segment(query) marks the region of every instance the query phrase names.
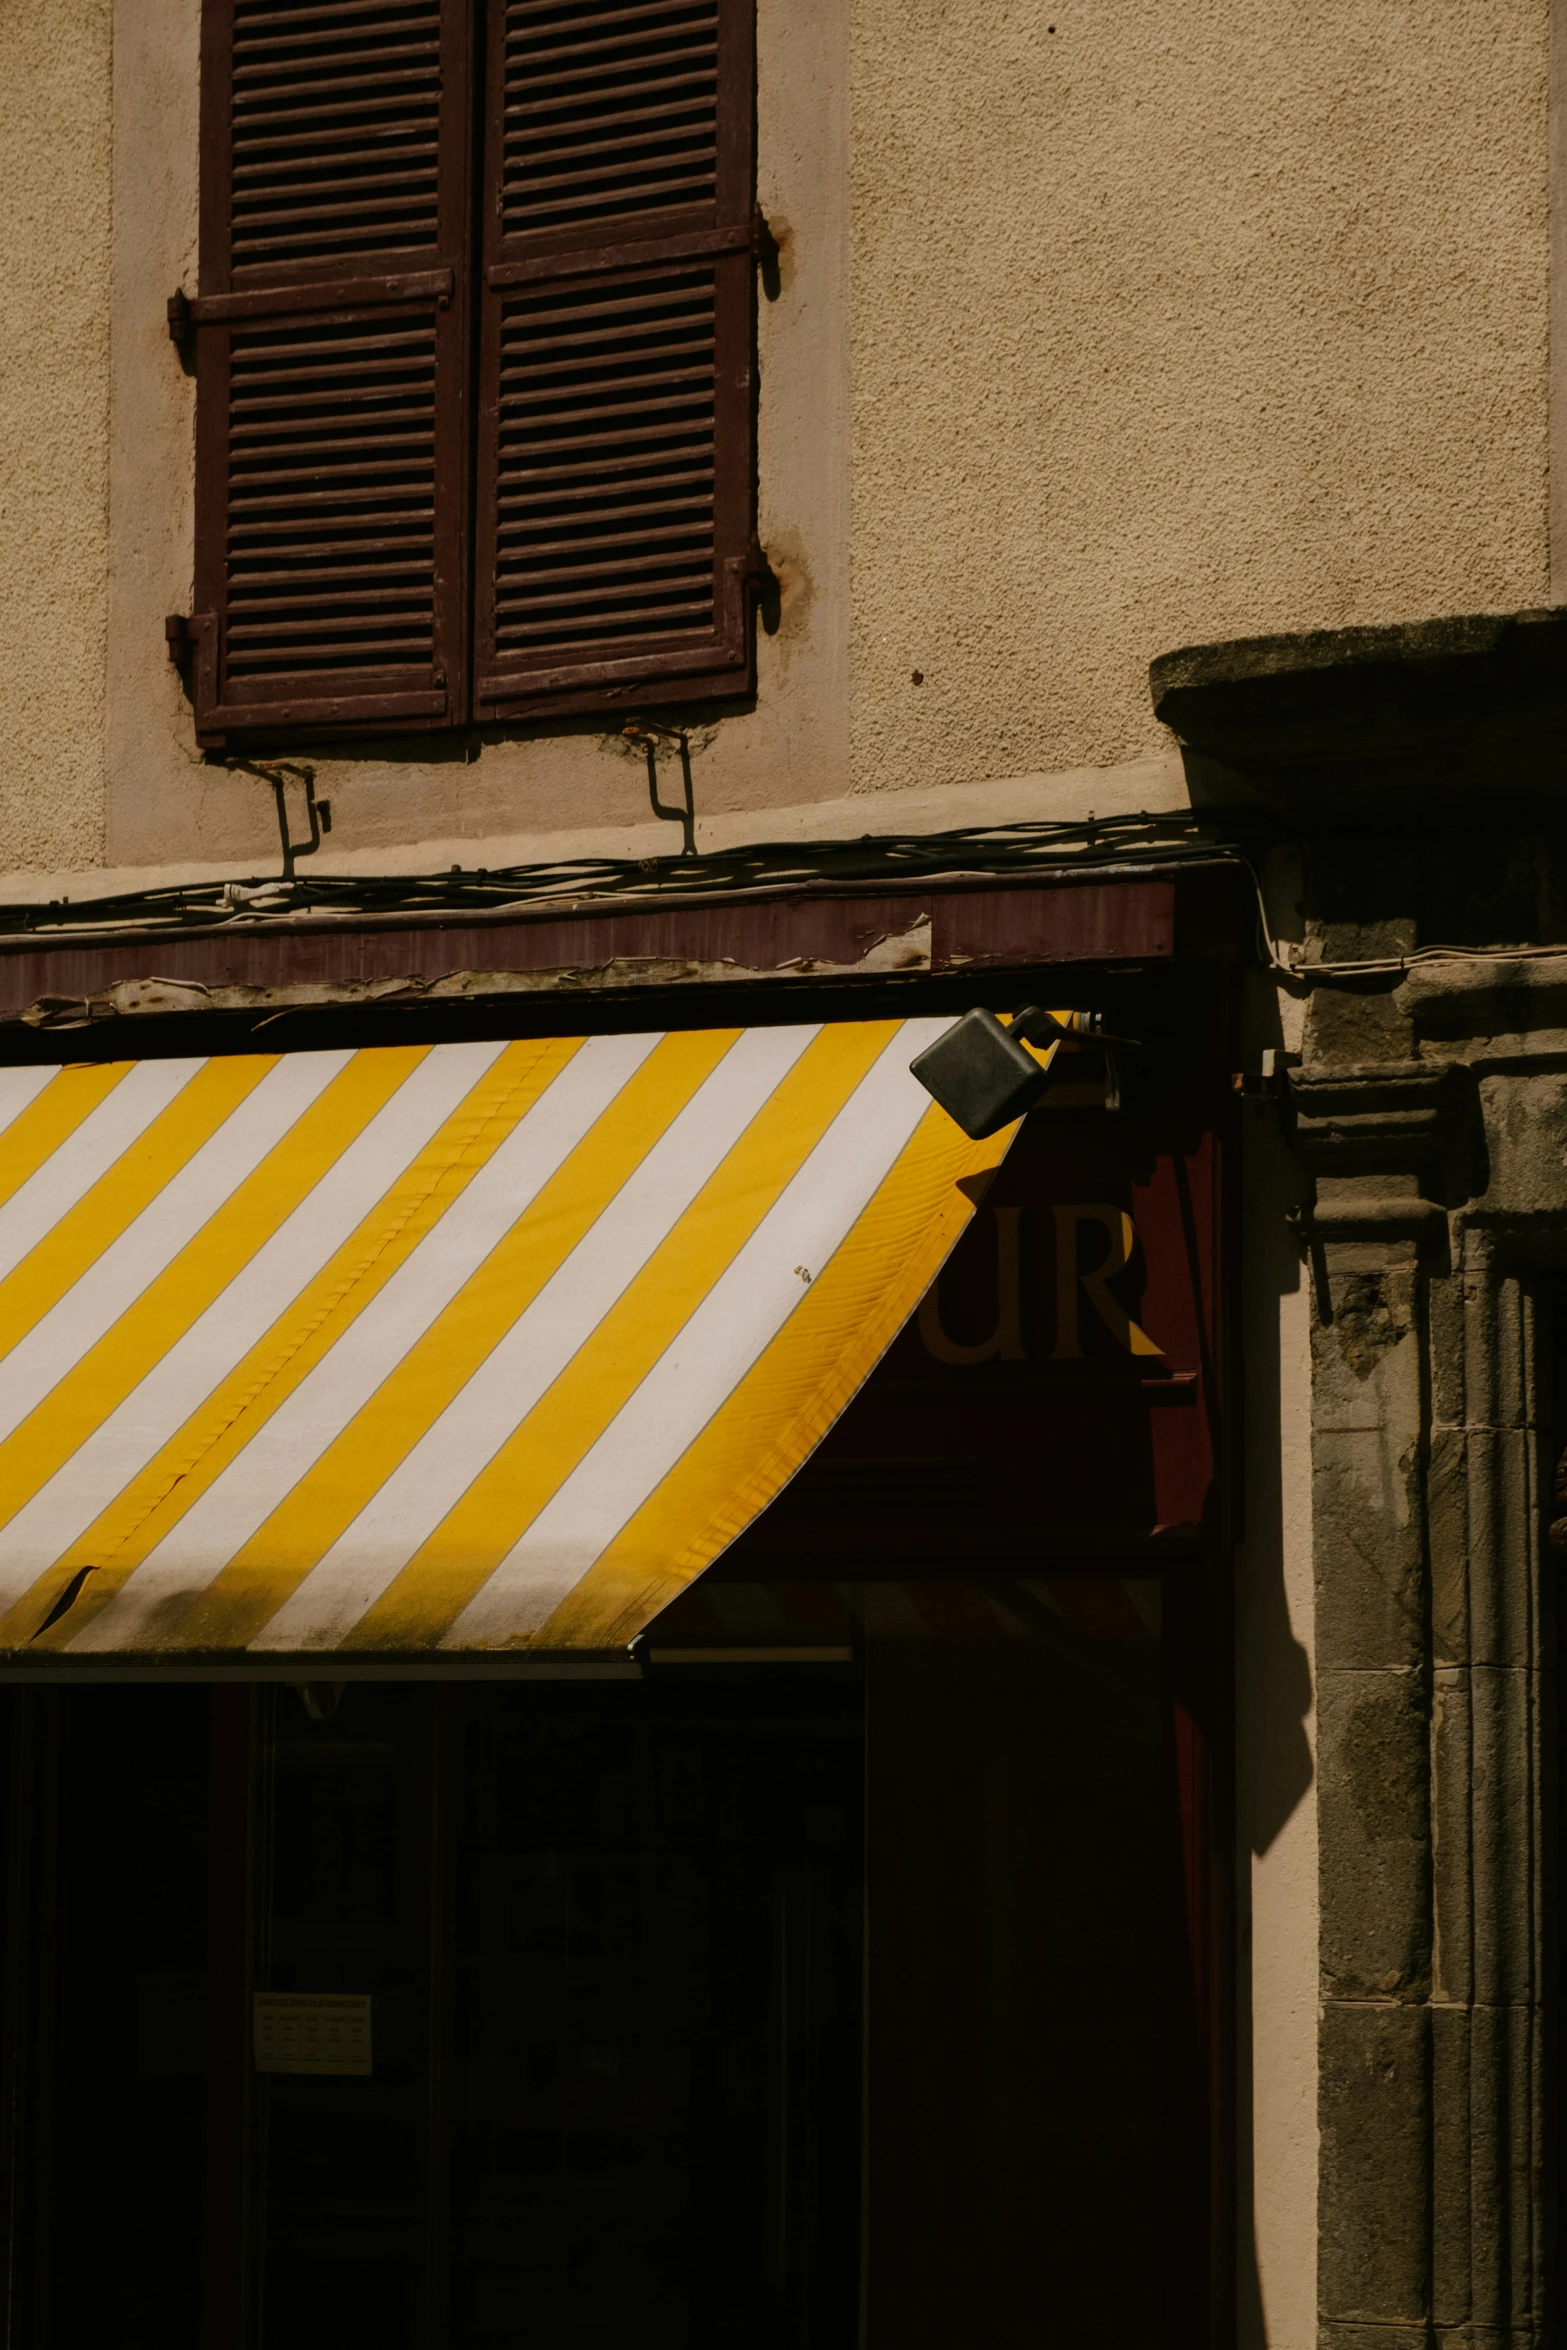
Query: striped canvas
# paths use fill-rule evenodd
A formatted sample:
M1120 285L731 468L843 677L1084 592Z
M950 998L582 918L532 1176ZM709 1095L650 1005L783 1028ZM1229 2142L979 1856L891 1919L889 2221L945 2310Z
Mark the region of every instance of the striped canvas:
M916 1019L0 1070L0 1651L15 1662L398 1657L469 1651L610 1649L627 1641L753 1519L821 1439L935 1276L1009 1136L974 1145L928 1101L907 1066L946 1022Z

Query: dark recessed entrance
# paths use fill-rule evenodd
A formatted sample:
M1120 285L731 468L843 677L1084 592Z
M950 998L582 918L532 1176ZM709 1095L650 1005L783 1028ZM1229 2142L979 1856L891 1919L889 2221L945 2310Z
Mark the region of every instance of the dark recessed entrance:
M13 1895L6 2042L15 2094L13 2342L44 2350L304 2350L372 2340L387 2350L593 2350L634 2336L653 2350L945 2348L954 2340L1153 2350L1199 2339L1207 2257L1207 2134L1189 1697L1171 1660L1189 1649L1190 1594L1106 1578L1097 1585L882 1585L844 1600L859 1622L850 1664L657 1664L643 1680L287 1689L48 1689L11 1697ZM753 1585L745 1605L791 1636L787 1596Z

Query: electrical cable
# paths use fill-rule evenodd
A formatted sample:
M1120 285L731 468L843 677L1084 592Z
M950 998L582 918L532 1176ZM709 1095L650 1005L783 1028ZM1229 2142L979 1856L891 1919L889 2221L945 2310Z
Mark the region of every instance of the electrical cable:
M1440 961L1509 962L1538 962L1567 956L1567 942L1541 945L1484 948L1437 945L1411 949L1399 956L1338 960L1296 961L1280 951L1282 943L1271 934L1261 878L1251 858L1238 848L1228 847L1221 853L1244 866L1252 883L1257 903L1257 934L1259 958L1267 972L1296 993L1319 981L1347 981L1396 975L1401 978L1415 968Z
M88 933L150 936L336 921L406 924L588 912L600 907L636 912L674 905L884 890L969 886L1043 871L1107 873L1194 863L1234 863L1246 870L1256 897L1258 958L1270 975L1296 993L1317 983L1387 978L1439 961L1536 962L1567 956L1567 943L1487 948L1432 945L1392 956L1345 960L1296 960L1271 930L1260 873L1245 845L1210 830L1197 814L1140 812L1082 819L957 828L931 834L864 836L857 842L762 843L734 851L654 859L585 860L406 876L302 875L164 886L94 898L0 904L0 940L62 942Z
M1203 836L1194 818L1142 813L1077 821L962 828L928 835L864 836L859 842L765 843L735 851L657 859L582 861L406 876L305 875L166 886L87 899L0 905L0 938L78 937L85 930L168 933L322 917L390 919L575 912L610 903L616 910L709 900L983 882L1048 866L1098 870L1117 863L1211 861L1231 847Z

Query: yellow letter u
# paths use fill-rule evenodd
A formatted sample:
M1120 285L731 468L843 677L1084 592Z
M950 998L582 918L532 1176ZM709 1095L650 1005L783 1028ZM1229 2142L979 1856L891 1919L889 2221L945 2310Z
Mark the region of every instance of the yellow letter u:
M1020 1207L1013 1206L994 1209L997 1245L997 1320L990 1337L972 1346L949 1338L941 1318L938 1277L921 1301L917 1324L926 1350L940 1362L960 1366L976 1364L998 1356L1009 1361L1026 1359L1021 1334L1021 1308L1019 1230Z

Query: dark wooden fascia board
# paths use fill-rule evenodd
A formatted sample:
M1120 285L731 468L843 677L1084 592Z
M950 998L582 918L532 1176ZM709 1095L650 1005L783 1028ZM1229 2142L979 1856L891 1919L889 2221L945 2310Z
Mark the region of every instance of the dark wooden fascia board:
M52 1007L90 1006L102 1015L365 1003L401 993L438 998L630 987L962 975L1243 955L1249 943L1238 869L1214 864L1176 871L931 887L919 884L717 893L711 900L661 905L597 902L391 917L329 915L259 919L198 932L159 930L0 939L0 1022L49 1025Z

